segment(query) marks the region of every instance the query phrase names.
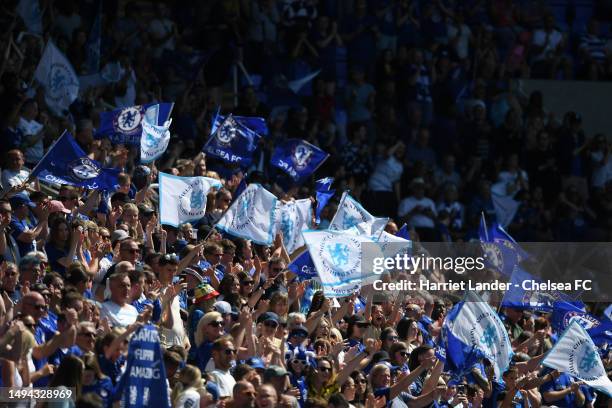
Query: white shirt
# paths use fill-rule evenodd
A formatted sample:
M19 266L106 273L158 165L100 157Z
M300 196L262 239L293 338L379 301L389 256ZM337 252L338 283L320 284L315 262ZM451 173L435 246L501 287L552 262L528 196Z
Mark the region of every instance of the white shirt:
M160 328L160 336L164 339L164 344L168 347L172 345L183 346L184 342L185 332L180 313L180 301L177 295L173 300L171 306L171 311L173 319L173 325L172 329L168 329L163 327ZM164 290L162 293L166 292Z
M563 35L558 31L553 29L549 34L544 29L540 29L535 31L533 39L533 44L539 47L545 47L540 54L536 56L535 60L541 60L547 58L547 53L554 51L563 39ZM548 42L546 40L548 35Z
M393 184L399 180L403 172L403 166L401 162L397 160L394 156L390 156L388 159L380 161L377 165L374 172L369 180L369 189L372 191L394 192Z
M103 302L100 308L100 318L107 318L111 326L126 327L136 322L138 315L138 311L134 306L127 304L122 307L110 300Z
M431 209L431 210L435 216L437 214L434 202L430 198L425 197L418 199L415 197L411 196L402 200L399 205L398 213L399 217L402 217L409 213L418 206ZM423 214L414 214L408 221L409 226L417 228L435 228L435 223L433 219Z
M226 397L232 397L233 393L233 388L236 383L235 379L228 371L224 371L219 369L216 369L210 373L214 381L217 385L219 389L219 395L221 398Z
M180 396L175 405L174 404L175 408L195 408L199 407L200 401L200 394L193 388L187 388Z
M458 28L453 24L449 24L447 27L447 32L449 40L454 38L459 35L458 41L456 43L455 47L455 51L460 59L464 59L468 57L469 49L469 41L471 34L471 30L467 25L463 24Z

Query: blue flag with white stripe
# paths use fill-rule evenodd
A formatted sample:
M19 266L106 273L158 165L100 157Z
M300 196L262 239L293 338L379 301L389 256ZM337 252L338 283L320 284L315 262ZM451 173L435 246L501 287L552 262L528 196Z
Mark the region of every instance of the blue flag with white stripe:
M408 227L406 223L404 223L397 233L396 236L407 240L410 240L410 237Z
M326 178L319 179L315 181L315 191L321 192L330 191L333 183L335 179L332 177L324 177Z
M210 137L202 150L209 155L220 159L226 162L240 165L242 167L248 167L252 161L252 156L257 147L262 136L258 133L250 128L241 124L232 115L228 115L222 123L215 127Z
M218 127L230 116L232 116L233 120L236 124L246 128L257 134L261 136L267 136L269 132L266 121L263 117L256 117L238 116L232 115L226 116L220 114L220 108L219 108L213 120L211 128L211 135L215 133Z
M329 154L304 140L298 139L289 139L276 147L271 159L270 164L282 170L286 173L296 182L302 181L307 177L314 173L319 166L329 157Z
M524 309L545 312L552 312L555 302L570 300L569 296L557 291L529 290L524 289L524 282L532 281L538 283L543 282L517 266L514 270L511 276L509 289L505 293L502 302L502 306L518 309Z
M446 363L456 376L466 375L480 358L487 358L494 367L496 379L501 379L501 374L509 367L512 355L512 348L508 334L500 318L494 310L474 292L469 291L464 299L456 305L446 317L442 329L442 341L446 350Z
M64 131L62 135L49 149L45 155L32 171L30 174L45 182L63 185L69 185L100 190L114 190L118 184L118 179L119 169L114 169L104 168L97 161L89 159L87 155L68 132Z
M288 269L292 271L297 277L299 281L309 280L315 278L317 275L316 269L313 262L308 250L306 250L296 258L288 265Z
M145 117L150 124L162 126L169 120L174 104L175 103L151 103L143 105L137 105L100 113L100 125L96 133L95 137L99 139L104 138L109 138L111 143L137 146L140 145L142 132L142 123Z

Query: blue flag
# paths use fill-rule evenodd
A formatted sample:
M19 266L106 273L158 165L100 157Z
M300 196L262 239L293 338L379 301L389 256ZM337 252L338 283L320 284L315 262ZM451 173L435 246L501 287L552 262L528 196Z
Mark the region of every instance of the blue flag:
M229 163L239 164L242 168L250 165L252 161L252 156L258 145L261 135L252 129L241 124L230 114L222 123L217 126L213 126L214 130L203 149L205 153Z
M220 114L220 108L219 108L213 120L211 128L211 134L212 136L220 125L230 116L232 117L234 122L239 125L248 129L256 133L261 136L267 136L269 131L265 119L262 117L254 117L236 116L232 115L226 116Z
M242 193L247 188L246 177L246 173L243 178L241 180L234 193L234 198L239 197Z
M404 223L397 233L396 236L407 240L411 240L409 233L408 227L406 223Z
M110 139L111 143L116 144L134 145L139 146L141 141L142 127L142 122L145 116L150 124L159 126L163 126L170 117L174 103L148 103L150 104L132 106L118 109L113 111L100 113L100 125L95 136L99 139L106 137Z
M301 255L296 258L288 265L288 269L292 271L297 277L299 281L309 280L316 277L317 275L316 269L312 261L309 251L305 250Z
M608 321L601 321L596 317L586 312L584 304L578 301L569 302L567 301L561 301L554 304L553 312L551 318L551 324L553 328L560 333L566 330L572 320L576 320L589 334L596 345L600 346L606 344L612 344L612 322Z
M101 49L101 37L102 15L102 0L98 0L97 13L90 31L86 46L86 61L85 65L87 74L94 74L98 73L100 69Z
M171 404L168 393L167 378L158 332L155 326L149 324L138 329L130 341L126 369L119 382L115 391L115 400L121 400L121 406L127 408L151 407L156 408L170 408Z
M102 168L100 164L96 161L89 159L86 154L68 132L64 131L62 135L50 148L45 155L32 171L31 175L36 177L45 182L83 187L90 189L109 190L114 190L118 184L118 179L119 169L114 169Z
M315 181L315 191L323 192L332 190L331 189L331 187L335 179L332 177L326 177Z
M505 275L510 276L515 268L524 260L528 258L528 254L519 245L503 228L502 226L496 223L488 230L485 219L483 215L479 230L479 236L486 261L487 266Z
M315 221L318 225L320 222L320 215L322 211L327 204L330 199L335 195L335 189L330 191L316 191L316 198L317 204L315 214Z
M542 281L528 273L518 266L513 271L510 282L510 288L505 293L502 302L502 306L518 309L526 309L544 312L552 312L555 303L559 301L566 301L571 300L568 296L558 291L527 290L523 289L523 281L532 281L541 283Z
M270 162L272 165L281 169L289 175L294 181L298 182L315 172L318 167L329 157L329 154L304 140L296 139L289 139L276 147Z

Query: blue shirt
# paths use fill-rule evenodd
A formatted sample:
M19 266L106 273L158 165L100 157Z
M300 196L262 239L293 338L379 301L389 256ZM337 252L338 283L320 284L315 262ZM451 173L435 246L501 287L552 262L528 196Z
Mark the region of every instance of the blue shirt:
M58 349L48 358L48 362L58 367L63 358L68 355L82 356L83 352L78 346L74 345L67 349Z
M544 393L551 391L558 391L563 390L570 387L573 382L570 376L565 373L561 373L559 377L542 385L540 389L543 399L543 404L550 405L554 405L558 407L565 408L571 408L576 406L575 401L575 393L570 393L561 399L553 402L547 401L544 397Z
M207 364L210 359L212 354L212 350L213 342L204 341L197 349L197 358L198 366L203 374L206 370L205 369Z
M149 299L142 300L137 300L131 303L136 308L139 314L145 311L145 306L149 305L153 305L152 322L158 322L161 316L161 303L159 299L153 301Z
M103 374L110 378L113 384L116 384L120 377L122 368L126 361L126 358L122 355L114 362L106 358L104 354L102 353L98 355L98 360L100 368Z
M18 238L20 234L28 230L32 230L36 227L32 225L26 219L22 220L18 220L17 218L13 217L10 222L10 226L12 230L12 235L16 242L18 247L21 258L30 252L35 251L35 245L34 241L27 243L22 242Z
M37 345L41 345L49 341L56 334L51 329L41 322L39 322L36 326L34 335L35 339ZM33 358L33 362L36 370L40 370L48 362L47 358L39 359ZM47 386L50 379L50 375L45 377L42 377L34 383L34 387L42 387Z
M103 407L108 408L112 407L112 397L114 393L114 387L111 380L107 377L98 380L90 385L83 385L82 390L82 394L89 393L93 393L101 397L103 403Z

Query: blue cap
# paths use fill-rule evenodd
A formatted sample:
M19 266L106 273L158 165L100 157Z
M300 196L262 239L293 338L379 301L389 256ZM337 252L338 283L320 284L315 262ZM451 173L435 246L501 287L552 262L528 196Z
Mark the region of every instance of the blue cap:
M279 323L279 318L277 314L273 312L264 312L258 319L258 323L265 322L265 321L272 320L276 322L277 323Z
M266 369L265 364L263 360L261 358L257 357L251 357L245 361L246 364L255 369Z
M27 193L23 192L21 192L14 195L14 196L10 198L10 203L12 207L17 207L22 205L26 205L32 208L36 207L35 203L31 201Z

